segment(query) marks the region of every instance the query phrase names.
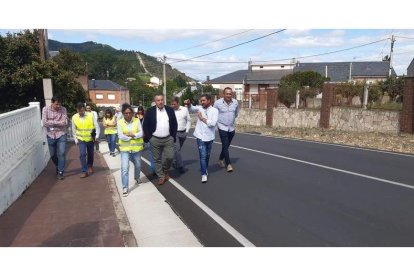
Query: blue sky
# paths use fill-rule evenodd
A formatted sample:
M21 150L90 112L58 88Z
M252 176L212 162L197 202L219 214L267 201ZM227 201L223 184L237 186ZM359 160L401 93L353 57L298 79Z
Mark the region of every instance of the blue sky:
M391 35L397 36L394 46L394 68L398 74L405 74L408 66L414 57L414 29L291 29L221 52L196 59L202 61L221 62L225 63L195 62L186 62L174 63L174 58L186 59L216 51L269 34L280 29L139 29L103 30L91 29L73 30L67 29L63 30L49 29L49 38L64 42L78 43L88 41L93 41L109 45L117 49L136 50L156 57L166 55L168 61L174 67L195 78L203 80L208 76L212 78L241 69L247 69L247 61L259 62L286 59L285 61L275 61L274 63L290 62L293 57L302 62L335 61L380 61L384 56L389 55L391 44ZM349 48L356 47L376 41L381 41L369 45L336 53L307 58L299 58L305 56L321 54ZM206 44L192 49L182 50L200 44Z

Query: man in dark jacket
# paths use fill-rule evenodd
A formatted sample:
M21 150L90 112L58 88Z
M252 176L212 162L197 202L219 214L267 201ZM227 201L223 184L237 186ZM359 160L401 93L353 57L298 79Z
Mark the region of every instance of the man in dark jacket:
M174 110L170 107L165 105L163 95L156 95L154 98L155 106L148 109L145 115L143 123L144 137L144 142L149 142L151 146L151 150L153 154L156 173L159 178L158 185L163 185L170 177L168 173L172 163L174 155L174 144L176 139L177 127L177 122Z

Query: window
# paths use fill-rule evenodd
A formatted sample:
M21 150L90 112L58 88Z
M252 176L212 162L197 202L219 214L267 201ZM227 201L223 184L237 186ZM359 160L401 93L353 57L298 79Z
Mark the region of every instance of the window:
M115 94L108 94L108 100L115 100Z
M99 100L103 99L103 94L96 94L96 99L101 99Z

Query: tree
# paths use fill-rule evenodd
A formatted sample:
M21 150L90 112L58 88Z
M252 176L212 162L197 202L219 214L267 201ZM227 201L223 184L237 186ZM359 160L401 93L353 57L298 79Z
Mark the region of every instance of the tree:
M42 62L40 59L39 50L38 32L36 30L32 32L25 31L15 34L8 34L4 37L0 36L0 93L2 100L0 104L0 112L8 111L27 106L29 101L40 101L44 106L43 83L43 78L52 78L54 94L58 96L62 99L62 104L68 109L69 115L75 111L75 105L77 101L86 101L86 94L79 82L76 79L83 70L85 62L78 55L67 51L61 51L57 57Z
M306 104L306 98L311 97L315 97L323 86L323 83L330 79L324 77L317 72L313 71L301 71L291 74L287 75L283 77L280 82L280 87L284 87L288 89L292 87L298 87L298 90L300 90L300 100Z
M300 85L299 84L295 82L290 82L292 83L285 83L279 87L278 97L280 102L281 102L288 108L290 108L293 103L295 103L296 99L296 92L300 89Z
M348 82L346 83L342 83L338 85L335 89L336 93L340 95L346 99L347 105L351 105L352 103L352 98L355 96L359 96L361 100L363 96L364 84L363 82Z
M405 80L404 82L404 77L389 77L384 81L382 81L379 83L383 92L387 92L390 97L393 101L396 101L398 97L401 97L404 93L404 86Z
M179 87L183 88L187 86L187 81L180 75L179 75L172 80L176 83L177 87Z

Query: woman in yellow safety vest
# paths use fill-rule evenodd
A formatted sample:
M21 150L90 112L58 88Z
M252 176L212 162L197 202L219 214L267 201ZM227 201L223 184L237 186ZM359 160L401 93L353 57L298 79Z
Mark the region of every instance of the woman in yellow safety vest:
M141 153L144 147L143 143L143 132L140 120L133 116L133 111L132 107L128 104L123 104L122 107L123 118L117 122L117 128L119 140L119 147L121 155L121 172L122 186L123 196L127 196L129 189L129 160L133 161L134 167L134 178L137 185L141 183L140 177L141 159Z
M105 112L105 117L104 115L103 121L104 133L106 137L111 156L115 157L116 138L117 130L117 126L116 117L111 113L113 112L109 109L108 108Z

